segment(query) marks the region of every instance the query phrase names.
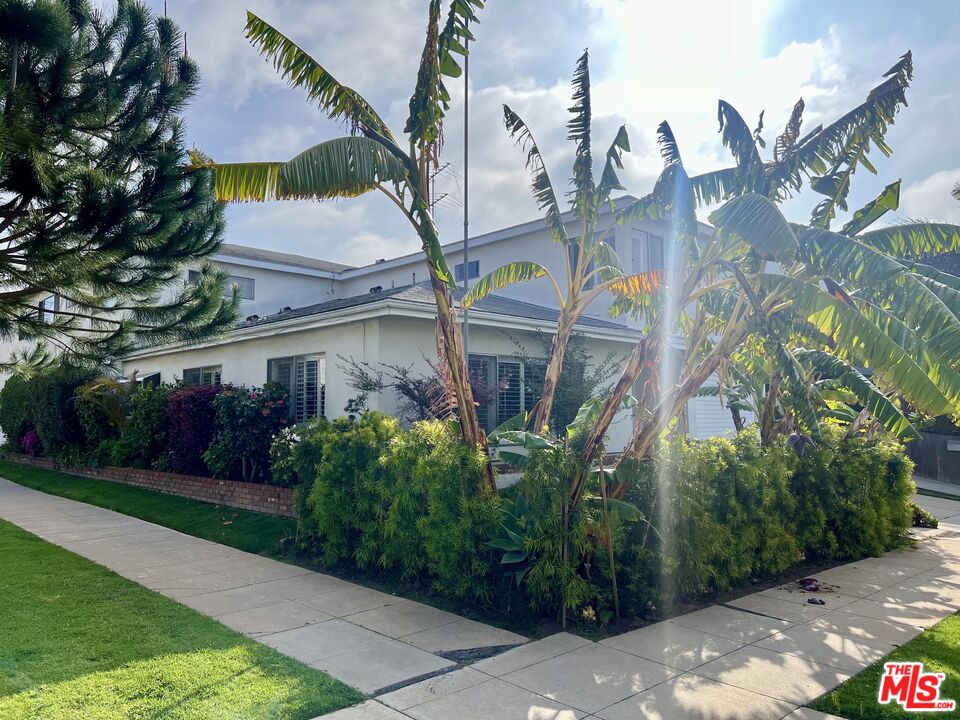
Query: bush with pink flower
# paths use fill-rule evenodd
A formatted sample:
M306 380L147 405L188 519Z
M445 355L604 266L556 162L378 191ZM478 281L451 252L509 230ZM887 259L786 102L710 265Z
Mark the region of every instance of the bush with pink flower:
M215 415L215 432L209 447L202 456L214 477L229 479L241 479L248 482L270 482L270 449L274 436L289 424L289 395L284 387L276 383L267 383L263 388L238 387L226 390L217 396L213 403Z

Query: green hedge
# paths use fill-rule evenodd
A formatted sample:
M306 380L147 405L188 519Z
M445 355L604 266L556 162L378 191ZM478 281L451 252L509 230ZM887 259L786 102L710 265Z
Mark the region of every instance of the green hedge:
M567 562L563 561L563 523L560 499L572 461L560 450L535 451L518 485L495 496L481 490L482 457L465 450L450 427L440 422L417 423L406 431L393 419L371 411L358 420L316 421L284 432L273 446L272 457L276 479L299 486L301 544L325 565L349 565L432 590L444 596L504 607L519 602L541 615L554 615L565 602L573 619L601 624L612 616L612 582L595 503L583 504L569 523ZM798 457L785 443L761 448L756 432L742 432L736 439L678 440L664 445L656 462L644 462L622 498L637 507L648 521L625 522L615 515L612 529L620 600L624 616L648 614L677 601L704 597L763 578L774 578L800 563L855 559L880 553L900 545L911 522L912 467L898 442L883 437L846 439L827 430L827 443ZM500 564L504 554L487 543L503 533L502 510L520 514L525 564ZM517 568L527 570L519 584L514 583Z
M0 426L6 436L9 446L19 450L24 433L30 429L35 429L41 439L45 453L56 457L77 456L86 444L84 409L79 408L74 397L77 389L94 376L90 371L72 367L64 366L26 380L18 377L9 378L0 392Z
M429 587L443 596L487 603L493 602L495 553L483 545L499 524L499 500L496 495L478 492L485 464L481 453L464 448L452 426L438 421L417 422L410 430L403 430L395 418L368 411L357 421L341 418L331 421L319 419L282 433L273 446L272 457L278 480L289 484L291 470L297 477L301 544L327 566L346 564L395 578L402 582Z
M783 444L761 449L756 433L743 432L733 441L717 438L704 441L681 440L664 447L659 463L648 463L640 481L626 494L651 520L659 532L652 532L644 523L623 526L618 563L621 600L631 613L678 599L694 598L749 584L751 579L775 577L800 562L829 562L876 556L901 544L912 521L912 465L899 442L885 437L845 439L826 428L828 442L819 448L807 448L801 459Z

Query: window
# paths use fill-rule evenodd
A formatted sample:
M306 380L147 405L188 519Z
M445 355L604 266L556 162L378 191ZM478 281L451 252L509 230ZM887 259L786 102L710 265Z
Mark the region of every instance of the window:
M290 397L291 418L296 422L325 415L325 355L310 355L308 356L295 356L268 360L268 380L280 384L288 390Z
M155 372L144 376L138 380L139 387L149 387L156 388L160 386L161 382L161 373Z
M55 317L55 312L57 309L57 300L56 296L52 295L43 299L39 302L38 313L38 318L40 322L52 322Z
M665 267L664 240L661 236L656 235L634 228L632 232L632 251L631 256L632 272L636 273L662 269Z
M241 299L253 300L255 296L255 279L236 275L229 275L224 292L224 297L230 297L234 286L237 286ZM188 281L195 284L199 281L201 273L196 270L189 270L188 275Z
M492 379L491 372L495 366L496 358L470 354L468 360L468 368L471 382L481 382L490 386ZM490 404L484 403L478 403L477 410L478 421L482 428L489 431L496 427L495 418Z
M538 399L542 390L545 364L541 362L525 362L512 358L499 358L495 356L470 354L468 362L471 380L484 382L493 392L487 394L494 396L489 402L478 404L477 413L479 423L485 431L490 432L499 425L522 412L531 410Z
M588 263L583 275L588 278L585 283L584 289L590 289L595 286L597 279L596 275L590 276L596 269L596 255ZM577 238L573 238L568 246L568 255L570 262L571 269L575 269L579 258L579 246L577 243ZM615 239L611 233L604 242L615 252L616 248ZM595 232L593 242L595 243L600 242L603 236L603 232Z
M183 383L191 385L221 385L222 365L213 365L194 368L184 369L183 374Z
M471 280L479 278L480 273L479 266L479 261L469 261L469 275L467 279ZM462 282L464 279L464 263L455 265L455 278L457 282Z
M497 415L500 422L515 416L523 410L522 362L502 360L497 363L498 381Z

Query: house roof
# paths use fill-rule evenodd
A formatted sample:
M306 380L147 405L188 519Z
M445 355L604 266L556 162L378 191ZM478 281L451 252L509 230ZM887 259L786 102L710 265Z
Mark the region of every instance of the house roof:
M216 254L261 262L278 264L328 272L339 272L354 268L352 266L309 257L300 255L229 243L223 243Z
M326 313L372 304L390 299L430 306L435 306L434 295L427 282L414 285L405 285L365 294L331 300L265 316L239 324L237 328L250 328L298 318L322 315ZM489 295L471 306L471 312L482 312L556 324L559 318L559 310L496 295ZM622 331L626 329L624 324L582 315L577 325L609 330ZM455 293L457 308L461 307L460 300L465 292L461 289Z

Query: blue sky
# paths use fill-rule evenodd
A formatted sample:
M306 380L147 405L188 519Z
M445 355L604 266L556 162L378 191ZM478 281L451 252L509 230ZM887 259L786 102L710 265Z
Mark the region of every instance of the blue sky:
M633 147L622 180L631 194L648 192L660 168L653 131L663 118L670 121L692 173L729 164L717 134L716 101L729 100L750 123L765 109L766 138L771 145L799 96L805 99L804 129L831 120L861 100L904 51L913 50L916 75L908 102L887 138L896 151L892 158L871 157L880 174L856 177L850 205L855 209L897 178L904 180L900 211L886 221L920 218L960 222L960 206L948 193L960 174L960 90L955 79L960 65L960 2L947 0L901 3L860 0L713 0L488 0L471 54L470 123L470 224L474 234L537 218L520 152L503 131L501 105L506 102L528 122L544 152L554 183L562 187L570 173L570 143L564 140L570 74L584 46L591 50L595 155L601 158L618 125L626 123ZM422 43L427 0L191 0L167 0L169 14L188 32L189 53L200 65L203 86L187 114L189 141L220 161L287 159L300 150L343 132L307 102L302 92L288 88L242 36L247 7L297 41L340 80L363 93L400 133ZM236 206L228 208L227 241L359 264L417 249L416 237L386 199L372 195L357 200ZM436 215L445 240L456 240L462 233L462 83L454 83L443 157L450 165L437 182L448 195ZM792 219L805 220L819 197L807 191L784 209ZM149 0L161 12L164 0Z

